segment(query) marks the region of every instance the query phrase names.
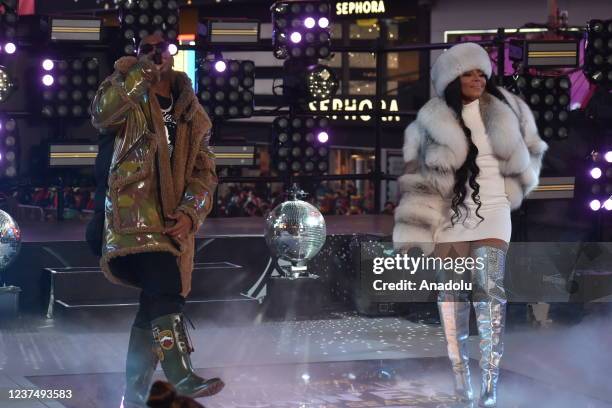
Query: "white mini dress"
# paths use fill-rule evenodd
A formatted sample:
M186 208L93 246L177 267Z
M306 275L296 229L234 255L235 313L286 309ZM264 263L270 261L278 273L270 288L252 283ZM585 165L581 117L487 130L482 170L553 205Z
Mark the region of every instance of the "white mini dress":
M479 195L482 204L478 212L484 219L482 222L475 212L477 207L471 196L473 191L467 182L467 193L464 203L467 209L460 207L462 219L456 221L454 227L451 223L452 211L451 209L446 221L437 230L434 237L436 243L471 241L492 238L500 239L506 242L510 241L512 228L511 224L510 205L505 189L504 179L499 170L499 162L493 153L480 112L479 99L463 106L462 116L466 125L471 131L472 139L479 151L476 160L480 172L476 180L480 186Z

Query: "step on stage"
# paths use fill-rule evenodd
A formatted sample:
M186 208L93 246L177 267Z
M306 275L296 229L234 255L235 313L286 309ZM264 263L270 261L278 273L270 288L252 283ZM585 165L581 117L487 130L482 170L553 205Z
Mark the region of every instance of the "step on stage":
M23 242L20 255L6 274L7 283L21 287L20 306L22 310L44 312L50 319L58 312L69 310L91 310L100 308L136 306L139 292L130 288L112 284L105 279L98 266L98 260L90 251L84 239L86 222L70 220L61 222L33 223L24 222L20 224ZM241 309L243 313L258 307L253 305L260 303L266 292L266 279L279 264L271 257L263 235L264 218L209 218L197 235L192 291L188 299L189 305L202 304L226 310ZM321 276L321 284L324 289L319 303L330 303L332 289L348 292L346 288L337 289L338 283L331 281L330 268L320 266L345 262L349 268L348 249L347 244L351 237L366 235L382 238L390 236L393 224L392 216L375 215L369 216L326 216L328 234L325 246L312 262L311 272ZM348 293L335 293L341 297L348 298Z

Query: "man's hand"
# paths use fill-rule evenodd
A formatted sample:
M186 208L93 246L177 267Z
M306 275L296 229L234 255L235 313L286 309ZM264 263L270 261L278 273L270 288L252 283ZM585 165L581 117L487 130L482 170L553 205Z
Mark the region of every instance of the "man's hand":
M176 220L176 224L173 226L164 230L164 233L172 237L180 239L184 239L193 227L191 217L180 211L168 216L171 219Z

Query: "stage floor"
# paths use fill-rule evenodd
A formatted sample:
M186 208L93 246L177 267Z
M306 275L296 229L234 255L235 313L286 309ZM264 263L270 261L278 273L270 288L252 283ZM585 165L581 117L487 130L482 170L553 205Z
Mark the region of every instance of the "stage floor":
M439 325L398 318L365 318L350 312L338 312L317 320L220 322L204 318L205 314L192 316L197 329L190 334L195 344L194 365L203 376L221 376L227 383L226 389L215 397L199 400L209 408L234 408L257 407L284 408L397 407L426 408L459 407L451 399L452 383L449 363L445 355L445 343ZM131 317L130 313L122 313L115 316L92 314L49 321L39 318L25 317L2 326L0 357L0 406L8 408L25 407L87 408L92 407L118 407L123 387L123 369ZM609 382L612 359L609 347L612 336L610 321L588 316L580 324L572 326L556 326L546 329L533 329L527 326L510 328L507 334L500 393L500 408L541 408L612 407L612 393ZM72 389L74 395L71 400L58 402L10 401L6 397L8 388ZM469 349L473 358L478 355L477 337L471 336ZM472 359L473 373L478 373L477 361ZM478 382L474 377L474 386L478 391ZM164 378L159 370L155 376Z
M23 242L47 242L70 241L84 241L87 222L82 220L66 220L61 222L55 221L39 222L23 221L19 223L21 229ZM325 216L328 235L343 234L372 234L391 235L393 227L393 216L387 215L362 215L340 216ZM197 234L197 238L223 237L230 236L263 236L265 221L264 217L237 217L235 218L208 218Z

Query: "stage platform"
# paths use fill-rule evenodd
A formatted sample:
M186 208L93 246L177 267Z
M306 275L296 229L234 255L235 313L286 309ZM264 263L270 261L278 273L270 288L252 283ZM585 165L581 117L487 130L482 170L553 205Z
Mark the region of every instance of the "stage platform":
M256 318L248 322L240 321L239 316L219 322L204 314L190 314L196 328L190 333L194 343L193 364L200 376L222 376L228 386L217 396L198 400L208 408L347 408L370 407L423 408L466 408L452 399L452 375L440 324L401 317L369 318L347 312L330 314L315 319L282 321ZM66 317L52 321L41 318L26 317L1 325L3 346L0 355L0 405L4 408L118 408L124 385L124 365L132 314L115 313ZM609 368L612 363L609 351L609 316L605 319L588 317L577 326L555 326L539 330L528 326L512 326L507 329L499 392L499 408L612 408L612 393L609 386ZM73 396L70 400L42 401L16 401L7 399L7 389L71 389ZM475 392L479 391L478 372L478 336L470 336L469 345ZM164 379L159 369L154 377Z
M43 314L51 318L58 310L80 308L131 307L137 305L138 291L112 284L105 279L99 268L99 260L90 251L85 239L86 219L42 222L21 221L22 245L20 255L5 274L6 283L21 287L19 305L21 310ZM257 306L252 303L261 303L267 286L264 281L279 265L271 257L264 238L265 219L260 217L235 218L209 218L198 232L196 238L195 266L192 291L188 299L190 303L212 303L225 302L224 309L231 310L238 308L242 314L256 312ZM382 215L351 216L326 216L327 230L326 244L314 262L319 266L331 264L349 264L348 253L348 244L353 237L364 236L390 238L394 217ZM333 270L324 266L314 272L322 276L320 288L325 295L320 300L321 305L333 302L331 290L345 293L335 297L347 303L349 290L345 287L337 287L337 282L332 281ZM333 257L339 258L333 263Z

